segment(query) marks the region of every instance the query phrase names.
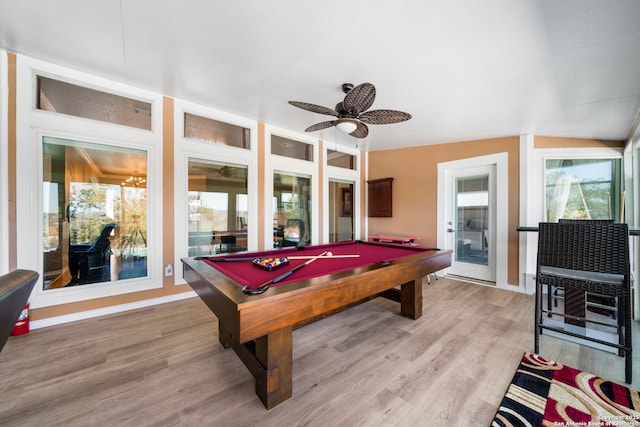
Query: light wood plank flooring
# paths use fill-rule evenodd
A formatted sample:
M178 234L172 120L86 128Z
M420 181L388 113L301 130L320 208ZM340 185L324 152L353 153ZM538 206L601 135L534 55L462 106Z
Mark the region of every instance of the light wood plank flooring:
M533 350L533 297L442 278L424 286L424 316L416 322L398 315L399 305L379 298L294 331L293 398L267 412L254 393L254 380L232 351L222 349L217 340L217 319L198 298L32 331L26 336L11 337L0 355L0 425L13 426L317 426L488 426L524 352ZM540 354L558 361L622 383L624 376L623 359L616 355L543 336ZM635 353L634 389L640 384L639 351ZM634 339L638 347L638 328L635 324Z

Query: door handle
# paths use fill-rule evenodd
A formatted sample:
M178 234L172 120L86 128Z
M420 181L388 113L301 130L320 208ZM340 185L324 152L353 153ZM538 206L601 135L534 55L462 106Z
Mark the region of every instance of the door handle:
M449 229L448 227L447 232L452 233L456 232L455 231L454 229L450 228Z

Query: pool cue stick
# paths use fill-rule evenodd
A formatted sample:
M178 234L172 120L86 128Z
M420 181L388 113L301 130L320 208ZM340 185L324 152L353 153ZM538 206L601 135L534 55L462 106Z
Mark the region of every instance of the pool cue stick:
M322 257L323 259L340 258L351 258L360 257L360 255L358 254L346 254L344 255L327 255ZM311 256L288 256L285 258L292 259L311 259L315 257Z
M262 284L253 290L246 287L248 286L243 287L242 291L247 294L252 295L260 294L264 292L273 284L275 284L283 280L302 268L310 264L316 260L324 256L328 252L326 251L316 256L280 275Z
M233 258L233 257L228 258L214 257L204 257L200 256L202 257L196 257L193 259L198 260L207 260L211 262L231 262L248 261L252 261L257 257L237 257Z
M212 262L233 262L252 261L259 257L215 257L199 256L193 258L196 260L206 260ZM321 258L349 258L360 257L360 254L346 254L344 255L327 255ZM272 257L273 258L303 259L311 259L315 256L290 256L284 255L279 257L279 254Z

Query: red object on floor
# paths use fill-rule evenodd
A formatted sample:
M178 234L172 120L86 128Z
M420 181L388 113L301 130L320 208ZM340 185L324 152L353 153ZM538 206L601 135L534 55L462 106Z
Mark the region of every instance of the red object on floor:
M30 313L29 304L27 303L20 314L18 319L12 331L11 336L18 336L23 335L29 332L30 328Z

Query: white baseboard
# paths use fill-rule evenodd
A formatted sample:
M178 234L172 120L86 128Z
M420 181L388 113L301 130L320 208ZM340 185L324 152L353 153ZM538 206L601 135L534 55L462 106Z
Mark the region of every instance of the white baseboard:
M181 293L145 300L97 309L74 313L30 322L30 329L37 329L76 321L103 316L161 304L171 302L177 301L198 296L194 291L190 291Z

